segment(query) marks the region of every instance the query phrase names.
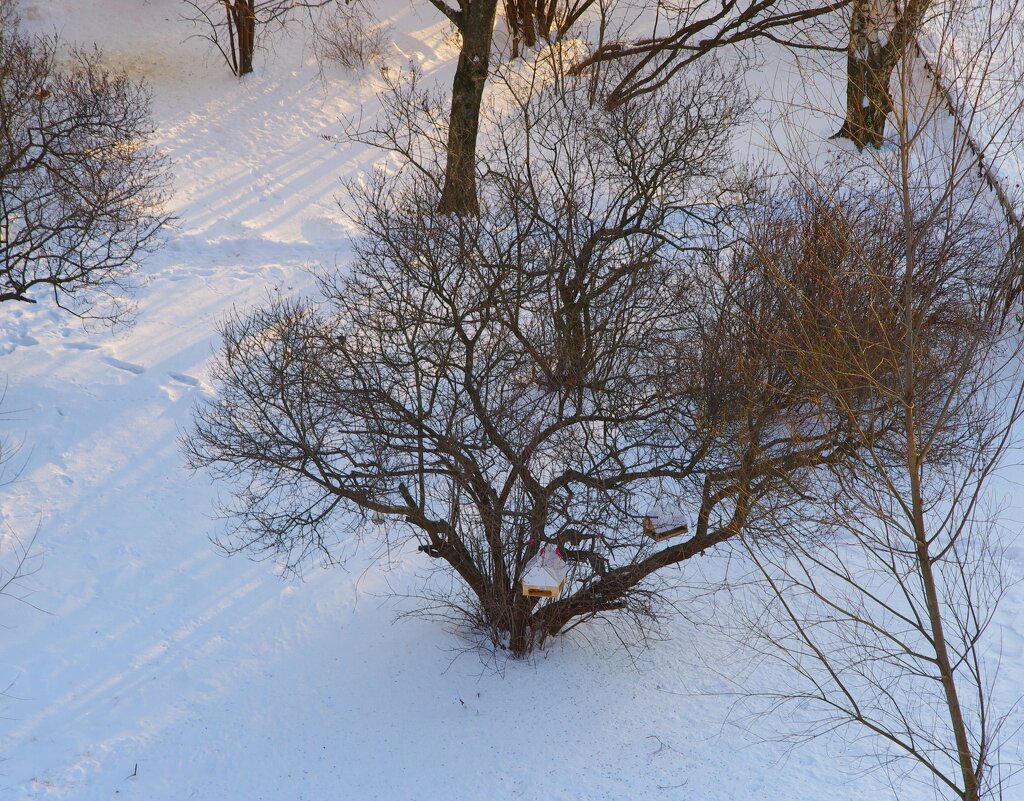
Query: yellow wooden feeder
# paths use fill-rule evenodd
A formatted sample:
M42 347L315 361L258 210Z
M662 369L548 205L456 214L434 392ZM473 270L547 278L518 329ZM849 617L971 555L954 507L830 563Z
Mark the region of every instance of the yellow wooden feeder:
M522 575L521 582L523 595L529 597L553 598L559 595L565 583L567 572L567 566L556 548L543 547L539 553L527 562Z
M643 532L657 543L675 536L688 533L689 529L689 523L685 515L679 512L672 514L650 514L644 517L643 524Z

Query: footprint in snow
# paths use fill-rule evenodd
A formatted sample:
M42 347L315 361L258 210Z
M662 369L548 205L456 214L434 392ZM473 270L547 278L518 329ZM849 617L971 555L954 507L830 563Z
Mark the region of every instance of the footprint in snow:
M117 369L139 375L145 372L145 368L139 365L127 362L111 357L103 357L103 361L107 364Z
M190 390L201 388L206 391L200 380L186 374L178 373L168 373L169 381L161 385L161 389L172 403L178 401L187 395Z
M87 351L99 349L99 346L95 344L84 342L68 342L63 344L66 350L76 350Z

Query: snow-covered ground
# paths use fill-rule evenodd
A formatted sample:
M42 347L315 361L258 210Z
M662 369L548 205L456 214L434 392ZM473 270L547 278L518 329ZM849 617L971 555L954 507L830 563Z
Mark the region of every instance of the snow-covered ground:
M115 331L87 327L45 305L0 307L0 370L8 385L2 406L4 435L21 446L18 478L0 490L5 548L37 531L35 573L23 583L32 606L0 597L0 686L12 685L0 703L0 799L272 800L402 799L643 799L843 801L888 797L882 777L857 775L821 743L789 750L731 724L728 686L700 664L731 659L722 646L685 622L672 623L665 639L636 655L618 647L611 632L593 627L560 641L530 662L489 663L445 627L422 619L394 619L402 607L388 593L416 590L421 556L410 555L383 566L367 548L344 569L310 569L303 581L281 578L272 564L222 557L211 544L215 491L207 477L185 471L177 443L195 401L208 392L205 367L215 345L215 325L229 310L310 287L309 268L346 262L346 222L335 201L340 179L364 170L375 155L324 140L364 103L372 114L374 82L330 71L322 82L304 40L297 36L258 58L257 73L238 83L181 18L180 0L22 0L22 16L35 30L58 30L65 39L100 44L114 62L147 79L154 93L157 142L173 161L175 226L164 248L146 262L136 324ZM395 62L415 60L428 78L448 83L454 50L445 25L427 4L387 0L397 32ZM1024 638L1012 626L1003 626L1006 665L1019 676ZM1021 599L1012 596L1003 619L1020 619Z

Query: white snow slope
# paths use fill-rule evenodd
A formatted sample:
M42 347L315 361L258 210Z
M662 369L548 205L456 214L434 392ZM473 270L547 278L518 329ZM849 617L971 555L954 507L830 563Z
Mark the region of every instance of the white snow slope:
M4 435L21 444L20 475L0 491L5 550L38 529L36 573L24 582L32 606L0 597L0 687L12 684L0 703L0 799L258 800L641 799L844 801L890 797L879 777L850 775L820 743L788 751L724 723L731 703L717 678L697 667L694 652L716 660L713 641L679 622L667 640L631 657L603 629L564 639L531 662L487 665L449 630L420 618L395 621L396 604L385 599L388 587L415 590L418 556L395 561L387 572L362 553L344 570L311 569L304 580L282 580L271 564L221 556L211 545L215 491L207 477L185 471L176 441L196 400L209 392L204 368L215 346L215 324L229 311L310 286L307 268L346 262L345 221L334 200L340 178L364 170L374 154L325 142L364 101L372 112L374 82L332 72L322 84L301 38L259 57L257 73L240 82L192 34L179 0L22 0L22 16L34 30L58 30L65 40L100 44L114 62L147 79L154 93L158 144L173 161L175 227L163 249L146 262L136 325L115 330L91 329L45 305L0 307L0 372L8 383L2 406ZM448 83L454 52L445 24L427 4L388 2L398 32L395 61L416 60L427 77ZM1024 638L1006 626L1003 647L1008 666L1019 662ZM1016 595L1006 610L1010 620L1021 608Z

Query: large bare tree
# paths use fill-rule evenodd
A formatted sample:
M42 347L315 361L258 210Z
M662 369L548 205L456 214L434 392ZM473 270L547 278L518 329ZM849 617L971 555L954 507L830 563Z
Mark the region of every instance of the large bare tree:
M896 407L898 423L866 446L855 470L830 473L813 492L815 503L803 507L804 518L781 527L790 539L785 548L747 542L774 601L755 600L759 649L788 665L790 683L774 697L801 701L812 735L849 727L870 731L887 761L916 764L944 796L970 801L1000 797L1000 714L990 686L995 667L987 630L1008 583L1001 565L1001 533L991 505L990 479L1022 411L1021 353L1013 335L1003 336L1003 295L1009 271L1009 241L997 212L961 215L951 198L927 197L918 184L904 199L875 185L868 197L837 209L835 189L797 212L795 239L763 252L778 292L791 299L805 323L796 342L775 339L776 346L801 352L804 376L820 395L845 406L859 396L875 396ZM819 247L851 256L835 265L861 275L863 302L826 307L806 292L829 295L833 277L807 287L794 280L794 268ZM857 241L867 218L885 246L862 248Z
M759 532L767 509L792 502L809 471L850 461L866 436L843 412L831 415L800 386L797 367L767 341L758 327L780 318L776 302L736 270L722 236L743 193L725 184L728 122L739 117L737 85L708 61L656 96L606 111L590 106L586 81L503 86L515 111L494 118L481 170L479 215L450 215L435 207L443 150L397 179L380 176L354 198L362 235L351 274L324 280L321 300L285 302L228 320L215 373L220 398L199 410L187 447L192 462L233 483L235 526L224 541L228 549L270 554L293 566L316 552L328 559L371 518L382 522L387 544L418 543L421 552L458 576L461 589L445 599L517 656L592 617L650 621L672 568L744 532ZM561 596L542 601L522 594L524 566L542 548L560 549L570 568Z
M460 36L461 46L452 86L445 174L439 205L441 211L462 214L474 214L479 210L476 185L477 145L483 94L489 76L493 35L499 0L458 0L456 8L444 0L427 0L454 25ZM503 0L514 53L518 53L521 45L532 48L540 38L549 38L555 33L563 33L593 4L593 0Z
M474 214L478 209L476 178L477 143L483 93L489 74L492 39L498 4L498 0L459 0L457 9L442 0L428 0L447 17L459 32L461 45L452 86L445 175L439 206L442 211L460 214Z
M880 3L876 0L852 0L847 58L846 117L836 136L850 139L859 147L871 146L880 147L884 138L886 119L894 108L890 85L894 69L914 43L933 0L910 0L906 2Z

